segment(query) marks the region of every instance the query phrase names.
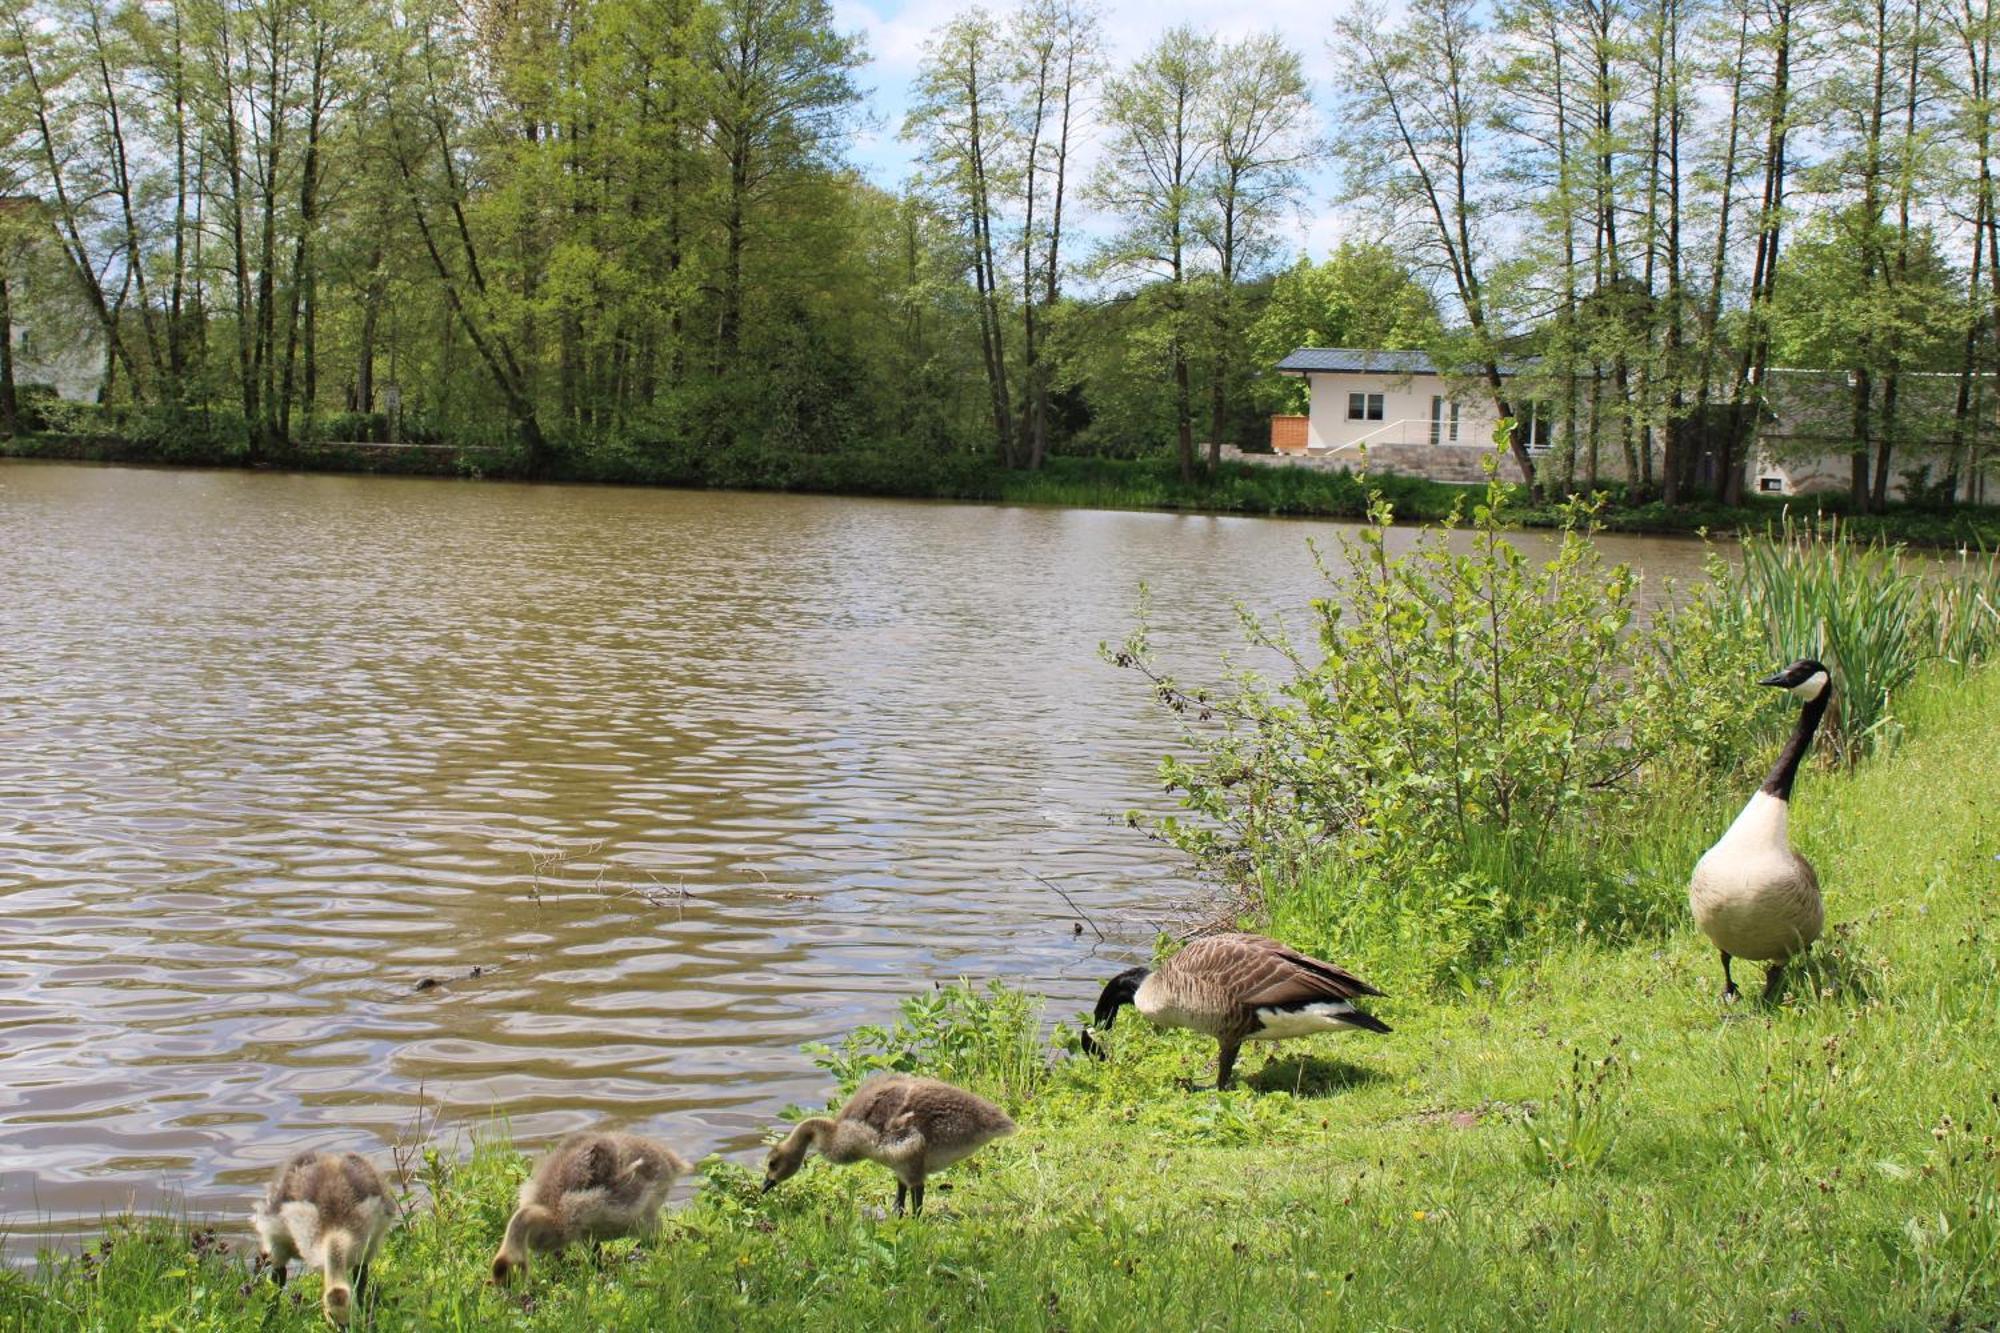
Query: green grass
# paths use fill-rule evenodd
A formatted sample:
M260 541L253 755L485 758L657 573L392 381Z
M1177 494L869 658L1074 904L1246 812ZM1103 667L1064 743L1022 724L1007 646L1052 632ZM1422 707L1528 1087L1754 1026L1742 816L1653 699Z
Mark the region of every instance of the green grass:
M1283 1329L1288 1328L1971 1328L2000 1322L2000 791L2000 672L1984 671L1951 688L1934 676L1905 699L1906 739L1848 775L1815 769L1801 780L1793 829L1829 892L1829 933L1781 1007L1721 1008L1716 957L1679 916L1677 876L1651 875L1666 930L1613 949L1587 939L1483 973L1464 995L1383 1002L1394 1035L1315 1039L1245 1060L1246 1086L1227 1095L1183 1088L1212 1070L1212 1044L1122 1021L1108 1066L1071 1059L1028 1081L1006 1056L1021 1133L941 1177L924 1220L880 1220L894 1185L875 1167L833 1169L816 1160L778 1192L759 1197L750 1161L710 1162L700 1195L639 1252L620 1244L600 1273L578 1252L538 1267L529 1286L506 1296L481 1282L523 1162L490 1144L463 1161L445 1144L420 1172L427 1186L376 1265L377 1328ZM153 1219L115 1228L102 1256L0 1276L0 1328L306 1329L318 1322L316 1279L277 1293L176 1224ZM1689 833L1672 820L1670 861L1687 860ZM952 1049L977 1083L977 1042Z

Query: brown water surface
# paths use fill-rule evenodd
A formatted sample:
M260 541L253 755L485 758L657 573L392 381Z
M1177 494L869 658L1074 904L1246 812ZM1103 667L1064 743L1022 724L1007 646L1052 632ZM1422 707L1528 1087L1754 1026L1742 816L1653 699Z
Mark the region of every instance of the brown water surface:
M1135 677L1102 664L1095 649L1127 628L1143 580L1166 654L1201 669L1238 640L1234 607L1299 608L1321 588L1306 543L1340 526L1239 518L664 491L0 463L0 1227L20 1234L85 1226L130 1203L236 1216L270 1165L305 1144L377 1151L409 1127L418 1100L445 1105L445 1132L503 1113L524 1142L608 1119L661 1133L690 1155L752 1148L784 1104L822 1102L830 1082L798 1048L892 1016L898 998L939 979L1001 977L1049 995L1058 1014L1086 1007L1105 974L1143 956L1156 921L1191 892L1178 859L1121 826L1123 810L1162 805L1154 768L1174 733ZM1653 575L1691 572L1698 546L1629 538L1608 544ZM1060 884L1112 939L1102 943L1035 874Z

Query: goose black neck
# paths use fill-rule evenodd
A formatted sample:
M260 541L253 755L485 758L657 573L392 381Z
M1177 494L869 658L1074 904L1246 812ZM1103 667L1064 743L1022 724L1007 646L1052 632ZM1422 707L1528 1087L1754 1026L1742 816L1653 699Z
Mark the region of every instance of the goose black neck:
M1118 1010L1124 1006L1134 1003L1139 986L1150 973L1146 968L1132 968L1112 978L1103 989L1093 1015L1094 1025L1100 1029L1108 1029L1115 1019Z
M1111 979L1103 989L1093 1014L1093 1025L1100 1030L1110 1030L1119 1009L1134 1002L1138 988L1149 973L1146 968L1133 968ZM1081 1033L1081 1046L1086 1053L1100 1059L1107 1058L1107 1052L1088 1028Z
M1781 800L1788 800L1799 768L1831 700L1832 688L1830 682L1817 697L1805 703L1792 733L1760 788L1762 792Z

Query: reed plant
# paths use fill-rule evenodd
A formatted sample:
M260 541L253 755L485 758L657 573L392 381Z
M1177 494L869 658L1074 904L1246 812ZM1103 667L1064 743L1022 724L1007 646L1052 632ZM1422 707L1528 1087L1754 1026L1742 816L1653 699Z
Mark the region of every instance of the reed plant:
M1899 544L1853 538L1835 521L1808 527L1787 520L1778 529L1743 542L1743 560L1734 577L1738 594L1767 633L1774 663L1813 656L1830 666L1837 692L1825 734L1842 761L1852 763L1894 724L1893 703L1927 662L1939 659L1959 669L1990 660L2000 648L2000 559L1992 552L1963 549L1949 564L1911 555Z

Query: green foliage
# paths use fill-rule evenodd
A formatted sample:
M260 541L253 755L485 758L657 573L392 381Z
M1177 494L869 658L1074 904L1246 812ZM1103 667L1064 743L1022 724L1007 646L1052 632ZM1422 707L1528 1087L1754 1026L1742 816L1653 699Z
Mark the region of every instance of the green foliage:
M1834 523L1821 528L1804 528L1787 520L1777 532L1745 539L1737 593L1766 631L1774 663L1808 655L1826 663L1833 673L1837 695L1825 730L1830 745L1850 763L1894 724L1894 702L1925 662L1938 657L1963 667L1990 660L2000 648L2000 556L1962 551L1954 564L1930 566L1882 540L1856 541Z
M1253 360L1268 368L1299 347L1347 347L1413 349L1428 347L1442 332L1435 300L1391 247L1379 243L1347 239L1319 265L1303 257L1276 278L1266 308L1246 333ZM1266 374L1257 381L1257 402L1269 411L1301 413L1307 408L1307 388L1304 379Z
M962 980L903 1000L900 1018L891 1026L869 1025L858 1028L836 1045L816 1044L806 1048L818 1065L834 1075L843 1093L850 1092L870 1075L883 1072L920 1073L964 1086L1010 1104L1031 1096L1043 1084L1048 1072L1048 1050L1041 1031L1041 1002L994 979L981 990Z
M1154 662L1142 627L1114 658L1145 673L1157 698L1185 722L1187 746L1161 770L1187 814L1159 821L1159 832L1226 879L1257 884L1277 915L1292 916L1302 899L1324 915L1310 937L1348 945L1369 937L1432 983L1465 973L1518 939L1588 928L1616 935L1660 918L1669 888L1622 873L1620 843L1600 830L1641 803L1639 784L1649 765L1668 767L1684 782L1734 762L1762 721L1742 703L1743 674L1717 679L1700 673L1747 659L1746 622L1701 597L1649 630L1635 627L1637 578L1628 566L1605 562L1591 539L1592 508L1567 506L1551 550L1512 535L1506 520L1509 491L1495 480L1464 530L1454 517L1393 550L1390 506L1376 497L1367 526L1323 563L1329 594L1313 604L1314 646L1303 649L1278 627L1249 622L1251 644L1283 664L1277 681L1243 670L1224 689L1182 687Z
M1791 366L1856 367L1876 372L1955 369L1966 322L1972 317L1965 303L1963 280L1950 271L1929 229L1913 228L1908 241L1910 253L1898 270L1883 261L1898 245L1897 229L1888 219L1871 220L1863 208L1813 215L1789 244L1788 258L1776 288L1770 316L1775 364Z

